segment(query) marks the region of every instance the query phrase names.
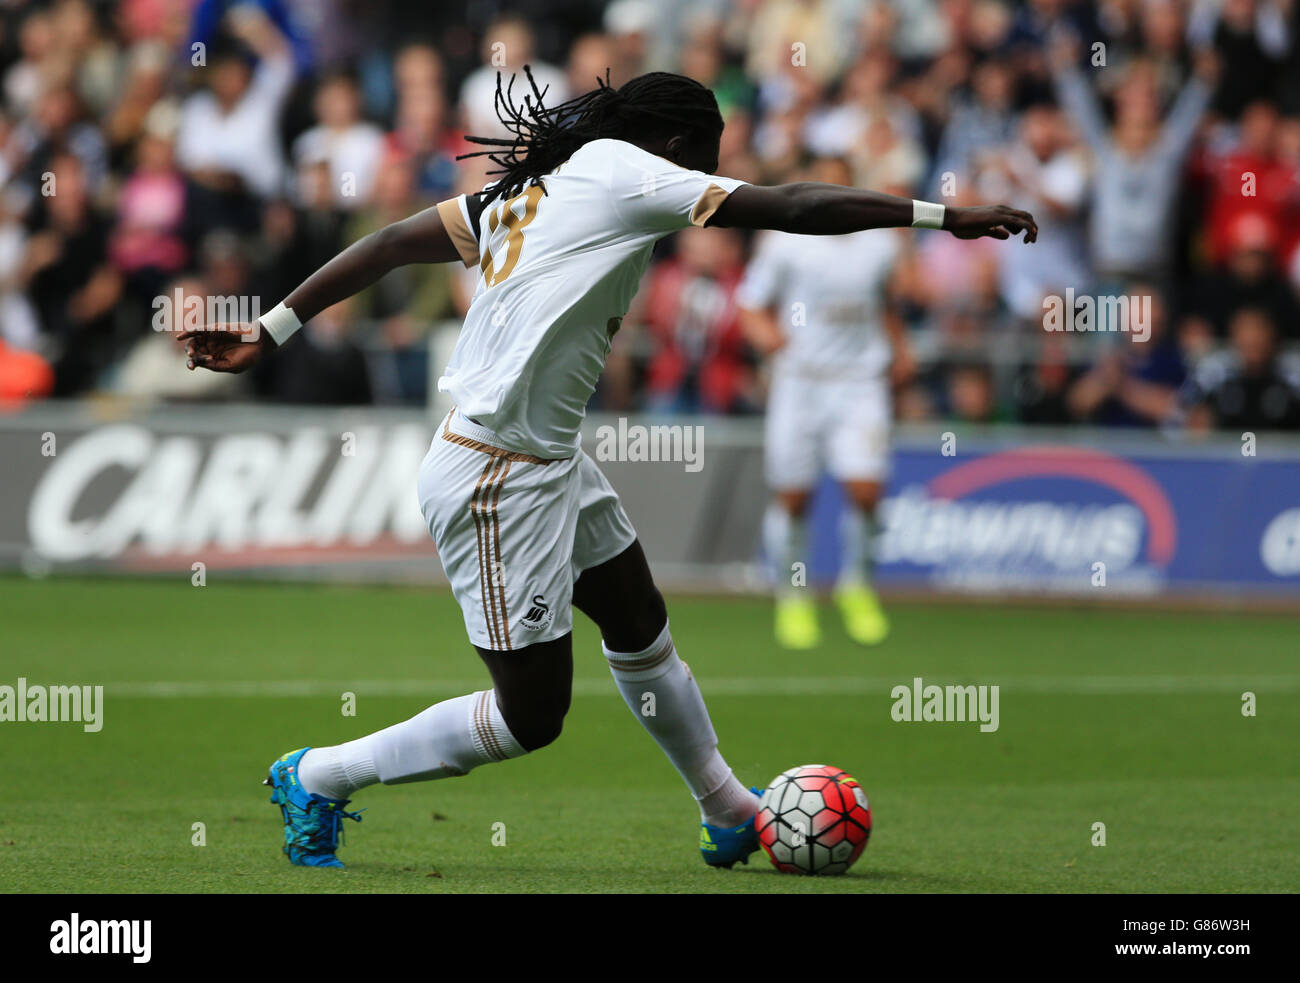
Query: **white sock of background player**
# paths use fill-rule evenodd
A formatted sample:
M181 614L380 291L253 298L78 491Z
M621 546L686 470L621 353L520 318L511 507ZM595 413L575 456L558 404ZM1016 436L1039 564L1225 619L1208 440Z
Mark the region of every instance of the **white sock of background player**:
M701 695L688 666L677 655L667 623L653 644L641 652L617 653L601 645L623 699L681 775L699 805L703 821L718 827L733 828L747 822L756 813L757 799L735 777L718 750L718 741Z
M772 572L776 594L780 599L800 594L799 588L794 585L794 563L808 563L805 551L806 535L806 519L802 516L793 516L780 502L771 502L764 516L763 527L764 546ZM806 565L804 583L806 584Z
M305 790L334 799L349 799L357 790L376 783L395 784L463 775L482 764L518 757L526 753L511 734L497 706L494 691L487 690L451 699L430 707L410 719L377 732L337 746L312 748L299 761L298 778Z
M875 545L877 524L874 515L848 503L843 510L840 523L841 555L841 565L837 586L871 585L873 578Z

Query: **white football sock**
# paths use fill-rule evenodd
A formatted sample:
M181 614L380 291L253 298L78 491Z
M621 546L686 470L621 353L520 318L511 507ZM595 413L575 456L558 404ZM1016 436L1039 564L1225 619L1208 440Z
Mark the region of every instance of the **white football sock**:
M777 597L787 597L800 593L793 583L793 565L797 562L808 563L805 553L806 535L806 519L802 516L795 517L779 503L771 502L765 513L763 523L763 539Z
M526 753L511 734L497 706L494 691L487 690L448 700L430 707L406 721L358 739L336 746L311 748L299 761L298 778L306 791L335 799L349 799L358 789L377 783L396 784L463 775L482 764L518 757Z
M852 505L846 505L840 520L841 558L838 586L870 585L873 577L876 524L875 516Z
M700 692L688 667L677 655L667 623L651 647L636 653L617 653L601 645L619 689L626 702L681 775L701 809L702 819L712 825L734 829L755 815L757 799L735 777L717 749L717 738Z

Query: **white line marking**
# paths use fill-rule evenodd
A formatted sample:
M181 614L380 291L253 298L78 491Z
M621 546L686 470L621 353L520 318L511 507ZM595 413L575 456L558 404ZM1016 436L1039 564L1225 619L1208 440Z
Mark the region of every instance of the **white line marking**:
M209 698L280 698L337 696L344 692L383 697L415 695L460 694L485 688L486 678L469 679L435 679L322 681L317 680L219 681L158 681L105 683L106 695L124 698L159 699ZM1057 695L1141 695L1261 692L1300 692L1300 675L1166 676L988 676L924 676L924 685L994 684L1009 692ZM787 695L847 696L872 695L887 697L895 685L912 686L912 677L793 677L705 678L698 678L705 696L777 697ZM615 684L609 678L575 678L573 688L574 696L616 696Z

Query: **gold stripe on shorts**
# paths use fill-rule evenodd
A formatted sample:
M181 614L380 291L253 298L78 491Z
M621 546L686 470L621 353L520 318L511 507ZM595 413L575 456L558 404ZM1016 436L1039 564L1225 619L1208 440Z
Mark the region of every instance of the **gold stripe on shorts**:
M469 507L475 523L480 573L481 595L490 642L494 649L507 651L511 648L507 619L505 587L500 566L499 525L497 509L501 491L511 463L508 458L492 457L487 462L471 497Z
M505 572L501 564L500 535L498 504L505 479L510 470L511 460L508 456L503 462L500 478L491 491L491 501L488 507L488 515L491 525L491 534L497 566L493 570L499 569L502 576L493 577L501 619L501 630L504 642L504 647L507 651L512 648L506 607L505 580Z

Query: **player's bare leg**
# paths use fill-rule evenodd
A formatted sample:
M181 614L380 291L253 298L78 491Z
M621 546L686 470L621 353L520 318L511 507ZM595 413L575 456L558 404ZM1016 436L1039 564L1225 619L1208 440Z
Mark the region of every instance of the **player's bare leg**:
M603 651L625 702L676 768L699 805L702 820L701 847L706 863L728 867L757 848L752 824L757 802L756 795L737 780L718 750L718 740L694 677L675 649L662 596L656 588L639 542L634 542L622 554L583 572L575 584L573 603L601 629Z
M815 603L808 588L807 578L808 558L807 554L806 517L812 494L811 490L797 489L776 492L764 518L763 534L765 548L773 571L775 600L775 635L779 644L789 649L811 649L820 643L820 634Z
M876 512L883 493L883 483L876 481L854 480L843 482L843 488L848 499L841 523L841 567L834 594L843 617L847 633L860 644L878 644L888 635L889 625L873 586L874 553L877 527Z

